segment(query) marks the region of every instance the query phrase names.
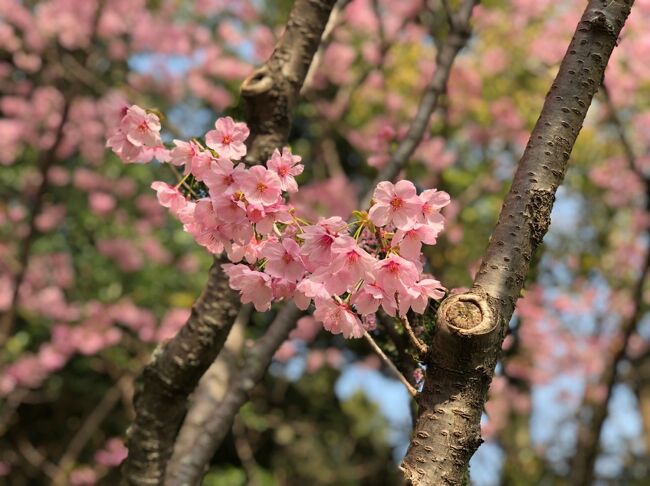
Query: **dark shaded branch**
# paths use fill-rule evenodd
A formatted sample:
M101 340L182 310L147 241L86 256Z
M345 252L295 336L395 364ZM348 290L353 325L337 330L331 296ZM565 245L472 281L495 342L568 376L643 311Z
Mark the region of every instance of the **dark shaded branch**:
M207 283L201 295L194 304L189 320L174 338L156 349L149 364L144 369L134 398L135 420L127 432L129 454L123 467L123 478L127 484L150 485L162 484L166 463L171 454L178 429L185 414L187 397L192 391L223 345L239 308L239 297L228 285L227 279L221 277L220 262L216 259L210 270Z
M194 447L198 436L202 433L206 423L223 398L226 393L238 366L238 361L245 342L246 327L252 313L252 306L248 304L242 307L224 346L216 359L200 380L191 400L191 405L176 438L173 453L167 465L167 472L176 470L185 457L189 455Z
M52 481L53 486L67 486L69 479L69 473L86 445L119 401L121 397L121 387L132 379L131 376L123 376L119 381L108 390L97 405L85 419L69 443L65 451L58 462L57 472Z
M579 425L576 447L572 462L571 477L571 484L578 486L588 486L594 483L594 467L600 448L600 437L603 425L607 416L608 406L614 386L617 382L619 364L624 360L629 339L635 332L643 314L643 292L648 274L650 270L650 251L647 251L643 268L633 291L634 306L632 315L622 324L619 331L621 335L612 340L609 351L609 357L605 364L597 386L606 389L605 397L595 402L585 394L581 408L583 412L589 410L589 420L583 420Z
M46 193L49 189L48 172L56 161L57 157L56 153L64 138L64 128L67 121L71 101L65 98L60 121L56 129L54 142L50 148L40 154L38 163L39 173L41 178L40 183L31 203L31 208L29 216L27 233L19 248L17 273L14 279L14 287L9 307L0 320L0 348L2 348L12 332L16 317L19 297L19 291L25 276L33 244L38 234L36 226L36 221L41 211Z
M465 45L471 33L470 26L470 17L474 7L480 0L464 0L458 12L451 16L450 31L438 51L436 59L436 67L432 78L421 98L416 114L411 122L406 135L391 156L387 164L379 173L370 187L374 188L379 182L386 180L393 180L405 166L423 138L431 116L437 107L440 99L447 92L447 85L453 63L458 53ZM363 199L361 207L369 207L372 192Z
M246 102L248 111L247 120L251 133L252 142L246 158L248 164L264 163L271 155L273 151L286 143L291 126L291 116L299 98L299 94L313 58L318 48L323 33L336 0L296 0L289 15L285 31L270 58L265 65L258 69L242 83L241 93Z
M625 359L629 341L631 337L636 331L644 310L644 291L646 280L650 271L650 247L648 247L641 271L632 291L633 311L631 316L622 323L619 330L620 336L612 340L609 349L609 355L604 365L603 371L595 387L605 389L605 396L600 400L596 400L588 394L590 387L588 383L580 410L583 414L587 411L588 415L579 422L575 452L572 461L571 482L577 486L590 486L594 480L594 466L600 450L600 437L603 426L608 413L608 405L615 385L619 378L618 365ZM644 180L646 188L646 213L650 211L650 179L644 179L637 167L635 154L627 138L625 130L617 115L606 89L604 89L604 95L612 120L616 127L620 142L629 165L632 170ZM646 230L645 236L650 238L650 232Z
M603 83L601 90L605 104L608 110L611 121L614 126L625 156L629 169L637 175L642 180L646 179L644 175L639 169L636 163L636 157L633 149L622 122L619 117L608 90L606 83Z
M253 347L245 353L245 357L242 364L237 373L232 379L231 384L222 401L205 423L201 434L197 436L194 447L187 456L180 461L177 469L168 472L168 476L165 482L166 486L195 486L199 484L209 462L229 431L235 416L243 404L247 401L249 392L263 377L277 349L287 339L290 332L295 326L300 311L289 301L280 311L262 338L258 339Z
M461 484L466 476L468 461L482 441L480 434L480 417L505 332L526 277L533 254L547 231L556 191L563 179L574 144L594 95L601 84L606 66L634 0L618 1L591 0L581 18L518 167L472 288L469 292L449 297L442 302L437 314L437 331L432 340L424 388L419 398L419 412L411 444L401 467L407 480L414 485L445 484Z
M646 457L650 459L650 352L647 352L634 362L634 385L633 387L637 400L642 423Z
M187 398L221 350L241 305L238 295L230 289L217 258L208 274L208 281L201 296L194 304L191 317L179 333L171 341L155 350L151 363L145 368L141 380L141 388L135 398L136 419L129 430L127 444L130 453L123 466L123 483L137 485L157 485L162 483L167 462L171 455L176 435L185 414ZM335 0L296 0L289 15L285 31L269 60L242 83L241 94L247 103L248 113L246 120L251 131L246 162L251 163L264 163L274 149L286 144L291 124L292 112L313 56L316 51Z

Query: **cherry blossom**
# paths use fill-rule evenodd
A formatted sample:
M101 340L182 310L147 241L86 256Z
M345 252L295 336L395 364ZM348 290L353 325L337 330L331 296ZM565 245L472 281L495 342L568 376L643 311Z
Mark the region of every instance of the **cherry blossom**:
M323 323L324 328L334 334L342 334L347 338L359 338L363 336L364 329L360 320L348 306L330 299L317 301L314 313L314 317L318 320Z
M445 221L438 211L449 202L449 196L442 191L426 190L418 196L415 186L409 181L380 182L374 192L373 204L369 212L356 212L352 222L348 223L339 216L320 218L313 224L301 217L296 209L288 205L283 192L297 192L298 187L294 177L302 172L301 158L292 154L289 149L276 150L266 166L247 167L238 161L237 144L242 143L248 133L246 126L224 117L216 122L217 129L207 133L208 146L219 151L214 141L221 140L219 157L215 158L202 149L199 142L175 140L168 158L172 165L186 165L185 178L175 187L161 181L152 183L159 203L177 217L196 242L215 255L225 252L231 263L223 265L231 287L239 292L242 303L253 303L257 311L267 311L274 301L293 299L298 308L306 310L314 303L314 318L330 332L349 338L361 337L364 331L376 327L374 313L381 307L389 316L404 315L410 309L418 313L424 312L430 299L441 299L445 290L435 278L422 274L421 251L423 244L434 245ZM119 133L125 134L148 114L139 108L122 121ZM135 147L125 135L124 141L114 147L115 152L128 163L132 146L141 151L137 157L143 157L143 147ZM207 194L181 191L190 173L207 187ZM86 183L93 190L102 188L99 181L89 179ZM89 341L88 346L103 346L104 337L95 343ZM148 332L142 339L153 339L155 331ZM138 133L143 141L149 143L154 140ZM230 136L228 144L222 141Z
M283 191L294 192L298 192L298 186L294 177L302 173L305 168L299 163L302 157L293 155L288 147L284 147L281 154L279 150L275 149L271 158L266 164L269 169L274 171L279 176L281 183L281 187Z
M387 181L380 182L377 186L373 195L373 199L375 203L370 210L369 215L371 221L378 226L385 226L392 222L398 229L407 230L416 222L416 218L421 207L421 204L416 193L416 189L412 182L403 180L394 185Z
M277 201L281 193L281 183L279 178L276 173L260 166L255 166L247 171L237 173L237 179L248 201L254 204L260 204L271 205Z
M241 299L243 303L253 303L255 309L261 312L270 308L272 298L271 279L266 273L252 270L245 265L238 265L226 264L222 266L229 277L230 287L241 292Z
M219 118L215 123L215 130L209 131L206 135L206 142L207 146L216 151L220 156L234 160L239 160L245 156L247 152L246 146L244 142L248 137L250 132L246 124L241 122L235 123L231 117Z

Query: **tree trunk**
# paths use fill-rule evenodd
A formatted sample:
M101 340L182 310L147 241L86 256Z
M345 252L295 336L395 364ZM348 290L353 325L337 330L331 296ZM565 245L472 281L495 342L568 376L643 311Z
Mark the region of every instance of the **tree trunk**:
M581 18L518 167L472 289L466 293L449 297L441 305L437 313L437 330L430 346L424 390L418 400L419 412L410 447L401 467L408 482L414 485L463 484L469 460L482 441L480 434L480 417L508 323L524 283L533 254L547 232L556 191L563 179L572 149L594 95L601 84L606 65L634 1L591 0Z

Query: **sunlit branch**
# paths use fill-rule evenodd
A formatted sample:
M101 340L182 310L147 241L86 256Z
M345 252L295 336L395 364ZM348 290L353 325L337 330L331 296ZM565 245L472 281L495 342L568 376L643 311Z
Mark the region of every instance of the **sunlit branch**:
M472 10L479 0L465 0L458 11L453 15L449 33L438 50L436 61L436 68L430 82L420 100L416 114L412 120L405 136L392 154L386 165L380 172L370 186L375 187L377 183L386 180L393 180L405 166L423 138L431 116L437 107L441 97L447 92L447 84L454 61L457 55L465 45L470 35L470 21ZM368 207L372 194L367 194L363 201L362 207Z
M392 361L383 351L377 344L367 331L364 331L364 337L370 345L374 352L378 355L381 360L391 371L394 376L402 382L411 396L416 397L418 392L404 376L397 367Z

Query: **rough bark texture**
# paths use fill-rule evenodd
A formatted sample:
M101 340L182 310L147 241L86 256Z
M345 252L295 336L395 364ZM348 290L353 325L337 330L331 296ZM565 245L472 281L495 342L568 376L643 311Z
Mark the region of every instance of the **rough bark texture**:
M411 444L401 467L407 480L414 485L463 484L469 460L481 442L480 431L480 417L504 335L527 274L532 255L547 231L556 191L563 179L572 149L594 95L602 81L605 68L634 0L591 0L582 16L519 165L473 286L469 292L446 299L440 306L437 316L438 330L432 340L424 390L419 399L419 412Z
M262 378L280 344L286 340L290 332L294 327L300 312L290 301L280 311L263 337L257 340L254 346L247 352L241 367L232 380L231 384L222 401L203 424L203 430L196 438L194 446L187 456L182 457L174 470L169 472L165 482L166 486L194 486L199 485L206 468L213 455L226 436L238 411L248 398L248 393Z
M319 44L330 14L337 0L296 0L289 15L285 32L266 64L257 70L242 83L241 93L247 103L248 114L247 119L255 143L248 152L246 159L247 163L259 163L265 161L276 148L281 148L286 142L291 126L291 115L298 100L301 88Z
M162 482L167 461L171 454L178 429L185 414L187 397L192 391L223 345L238 312L239 296L229 288L227 280L219 277L221 261L215 259L208 276L208 281L201 295L193 305L190 318L175 338L157 348L140 378L141 383L134 396L135 420L128 432L128 442L129 454L123 467L124 480L127 484L146 485L156 485Z
M249 304L242 307L223 348L218 357L202 377L192 397L190 407L176 439L173 453L167 466L167 474L176 469L184 457L191 453L196 444L197 438L202 432L207 422L225 395L232 381L245 341L245 331L252 312L252 306Z
M161 485L164 478L166 464L172 453L175 437L185 414L188 396L195 388L200 378L216 358L224 343L240 307L239 297L227 286L227 278L221 270L219 260L215 259L202 294L193 307L192 315L178 335L165 345L158 348L140 378L140 387L134 401L136 417L127 434L128 456L123 466L123 483L131 485ZM335 0L296 0L290 13L285 32L267 63L243 82L241 92L248 105L247 123L251 131L246 162L254 164L263 162L271 156L273 150L285 144L290 130L292 113L311 61L315 53Z

